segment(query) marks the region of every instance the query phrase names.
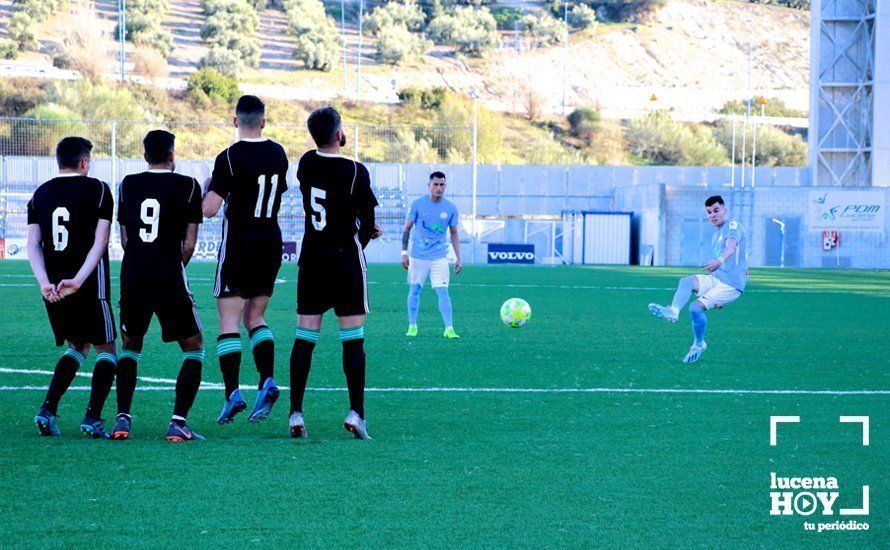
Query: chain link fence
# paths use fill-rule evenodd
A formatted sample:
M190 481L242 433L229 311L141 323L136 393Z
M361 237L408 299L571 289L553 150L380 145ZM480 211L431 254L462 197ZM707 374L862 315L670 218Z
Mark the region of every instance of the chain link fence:
M0 237L10 241L24 240L26 233L26 204L37 187L57 173L54 151L58 141L66 136L79 135L93 142L91 175L109 183L114 194L123 176L145 170L142 140L149 130L164 129L176 134L177 171L194 177L201 182L210 176L215 156L237 139L236 129L227 124L198 122L164 122L89 120L51 120L16 118L0 118ZM372 184L381 206L377 210L378 223L382 225L387 239L398 239L408 202L418 194L409 178L420 175L401 169L401 164L424 165L430 168L450 163L471 164L474 159L472 126L394 126L350 125L345 128L348 141L343 153L367 164L372 174ZM291 190L297 189L296 169L299 158L306 151L315 148L304 125L267 125L263 134L283 145L292 163L286 179ZM280 221L285 239L295 242L302 237L304 221L299 192L288 192L283 197ZM215 257L221 219L207 220L202 230L197 255L199 259ZM467 179L454 192L468 204L471 179Z

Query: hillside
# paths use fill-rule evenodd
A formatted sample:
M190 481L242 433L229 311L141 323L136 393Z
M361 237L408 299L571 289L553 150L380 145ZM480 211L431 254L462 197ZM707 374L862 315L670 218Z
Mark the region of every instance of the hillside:
M751 88L754 93L782 99L791 107L806 110L808 98L809 14L802 11L733 1L673 0L638 24L601 24L592 29L572 33L566 58L569 108L586 104L598 108L605 118L631 118L654 108L670 110L676 119L706 120L727 100L744 97L747 81L749 37L751 45ZM419 60L399 66L381 65L374 61L374 38L364 36L359 98L370 102L395 103L397 90L407 86L441 86L464 93L475 90L490 109L502 111L522 111L525 96L538 96L546 113L561 113L563 73L563 47L531 48L504 31L500 48L480 59L457 55L449 48L435 47ZM259 35L261 52L259 68L241 73L242 89L281 99L327 100L339 95L355 96L358 35L354 20L346 24L347 55L345 80L341 62L330 72L306 71L293 57L295 42L287 32L285 14L273 8L261 11ZM170 0L170 9L162 24L174 37L174 49L168 60L169 78L153 78L154 85L179 89L208 48L199 36L203 18L200 0ZM14 61L0 61L0 76L37 76L43 78L75 78L75 73L52 68L52 43L72 18L62 15L42 23L38 34L40 52L27 52ZM110 61L109 76L116 71L113 60L118 48L112 34L117 20L117 0L94 0ZM6 33L13 0L0 0L0 38ZM132 50L128 55L128 72L134 73Z

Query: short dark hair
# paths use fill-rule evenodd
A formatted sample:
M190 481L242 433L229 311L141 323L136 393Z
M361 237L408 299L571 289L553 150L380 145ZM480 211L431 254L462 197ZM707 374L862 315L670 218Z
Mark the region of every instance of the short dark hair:
M175 135L165 130L152 130L147 133L143 141L145 158L148 163L152 165L166 163L170 155L174 150Z
M714 195L707 198L705 202L705 206L708 207L712 206L715 204L725 205L724 199L719 195Z
M90 156L93 145L90 141L84 138L75 136L64 137L57 145L56 150L56 158L59 169L78 169L81 160Z
M314 141L318 147L324 147L328 145L336 139L336 132L341 129L342 121L340 115L337 110L330 106L326 106L318 109L311 113L307 122L308 129Z
M430 174L429 179L431 181L436 178L446 179L446 177L444 173L440 171L435 171Z
M244 95L239 98L236 107L236 116L240 125L252 129L260 127L263 118L265 114L265 104L261 99L253 95Z

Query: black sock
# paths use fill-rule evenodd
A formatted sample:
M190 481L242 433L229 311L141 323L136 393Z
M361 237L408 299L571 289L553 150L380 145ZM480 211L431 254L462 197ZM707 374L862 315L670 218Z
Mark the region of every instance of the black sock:
M96 363L93 374L89 401L85 416L90 418L97 419L101 418L103 408L114 382L117 361L116 356L110 353L104 352L98 354Z
M366 358L363 346L364 339L343 340L343 370L346 377L350 405L350 409L358 413L361 418L364 418L364 394L366 374Z
M226 399L230 398L231 394L239 388L240 371L240 367L242 351L242 345L241 338L239 333L227 333L219 336L217 340L217 353L225 387Z
M120 354L117 369L116 385L117 405L117 413L120 414L130 415L131 408L137 380L138 362L141 357L141 353L127 349L123 349Z
M290 376L291 384L290 399L291 403L290 412L302 412L303 404L303 399L311 366L312 356L315 346L315 342L297 337L294 342L290 358ZM317 331L314 336L317 338Z
M183 352L183 360L176 384L173 415L182 418L186 418L194 402L200 386L203 360L204 353L203 349Z
M74 379L77 371L84 361L83 355L73 349L68 349L57 362L44 402L41 407L53 414L57 414L58 405L61 398L70 386Z
M258 389L261 389L266 380L274 376L274 338L270 329L265 325L260 325L250 331L251 346L256 368L259 374L259 378Z

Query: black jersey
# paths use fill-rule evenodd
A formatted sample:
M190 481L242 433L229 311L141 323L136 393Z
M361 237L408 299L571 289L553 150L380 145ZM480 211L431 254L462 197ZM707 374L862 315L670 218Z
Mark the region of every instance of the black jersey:
M352 248L364 249L374 231L374 208L379 204L371 188L368 169L361 163L338 155L325 154L314 150L304 154L299 163L297 174L302 195L305 218L305 230L300 257L300 266L309 257L330 257L330 252Z
M122 292L134 291L148 294L153 288L159 293L171 293L184 284L182 257L182 246L188 223L202 223L201 194L199 183L193 178L165 170L151 170L126 176L121 183L118 197L119 203L117 220L126 230L127 243L121 269Z
M55 284L64 279L73 278L80 269L94 244L97 225L100 219L111 221L113 212L113 199L108 185L97 179L74 174L58 176L42 184L35 192L27 206L27 221L29 225L35 224L40 226L45 267L50 281ZM108 255L107 249L97 267L80 288L78 294L108 301L110 294Z
M277 225L277 217L281 202L281 196L287 190L286 175L288 168L288 160L284 149L277 143L266 138L243 139L233 144L217 156L215 163L209 188L225 200L225 216L234 229L244 225Z

